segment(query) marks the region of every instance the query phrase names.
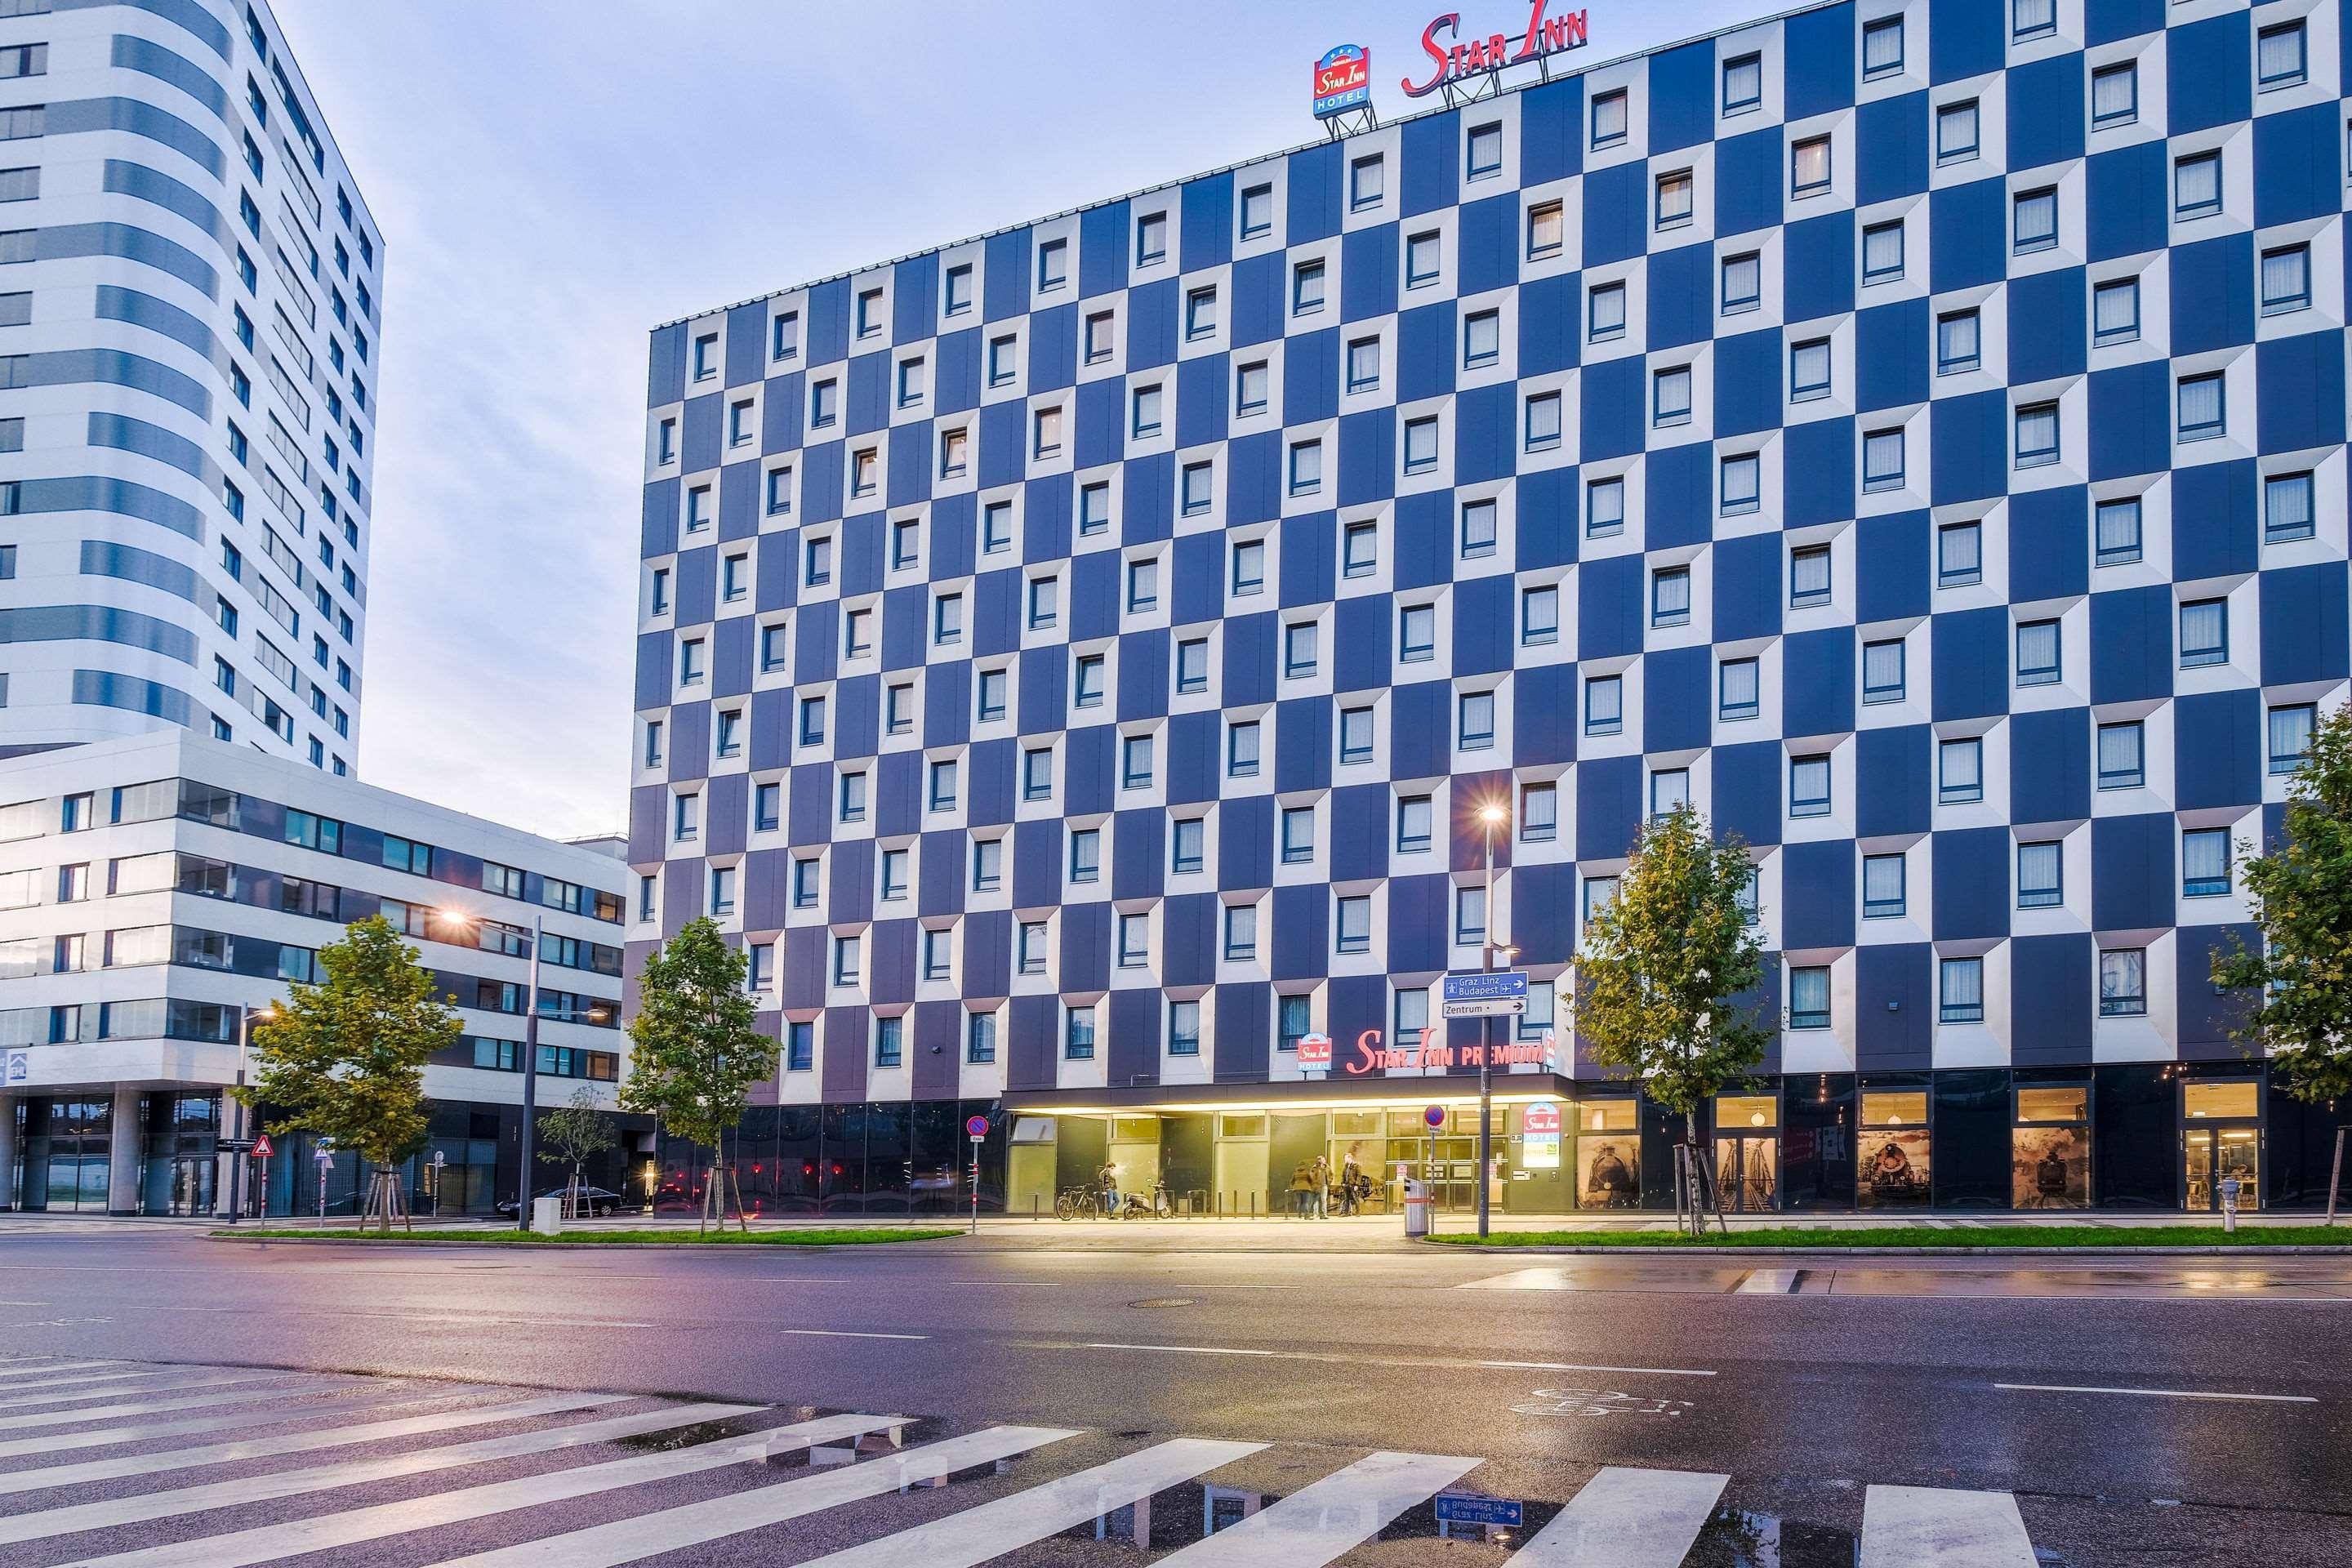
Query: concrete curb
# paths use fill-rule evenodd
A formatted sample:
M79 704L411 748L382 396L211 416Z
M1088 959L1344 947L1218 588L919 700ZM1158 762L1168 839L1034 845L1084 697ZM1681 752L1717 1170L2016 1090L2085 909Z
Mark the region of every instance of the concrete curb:
M259 1245L374 1247L397 1244L480 1249L526 1250L539 1252L647 1249L675 1249L732 1253L780 1250L809 1252L850 1251L950 1240L956 1237L916 1237L885 1242L830 1243L664 1241L530 1242L475 1237L404 1234L389 1237L331 1236L284 1237L215 1233L205 1236L206 1240L231 1244Z
M1465 1255L1530 1255L1703 1258L1771 1257L1833 1258L1843 1257L2032 1257L2048 1258L2085 1256L2184 1257L2322 1256L2352 1254L2352 1245L2303 1244L2092 1246L2062 1247L2003 1246L1905 1247L1895 1246L1780 1247L1677 1246L1470 1246L1424 1240L1424 1246Z

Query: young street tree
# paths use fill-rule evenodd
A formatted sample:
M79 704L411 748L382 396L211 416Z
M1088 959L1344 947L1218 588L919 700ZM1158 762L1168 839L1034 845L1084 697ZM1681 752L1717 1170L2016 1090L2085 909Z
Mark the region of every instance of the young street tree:
M2313 730L2305 757L2289 784L2283 839L2270 853L2244 861L2242 877L2263 942L2257 952L2234 940L2213 956L2210 977L2218 987L2252 993L2252 1004L2235 1037L2247 1045L2268 1052L2294 1095L2311 1102L2352 1095L2352 708L2340 708Z
M461 1027L457 1014L435 994L434 976L417 962L418 954L380 915L348 926L343 941L322 947L317 954L322 981L290 984L289 999L251 1030L257 1075L241 1098L279 1111L270 1131L308 1130L377 1167L362 1218L379 1217L387 1232L396 1205L404 1213L398 1166L422 1146L428 1130L422 1071L432 1054L457 1044Z
M711 920L698 917L648 958L639 981L639 1011L628 1027L633 1044L630 1074L620 1093L624 1110L656 1115L669 1135L710 1148L713 1157L702 1210L703 1225L716 1215L722 1227L732 1173L724 1158L722 1135L740 1122L751 1086L775 1075L777 1046L754 1031L755 1005L745 988L746 957L727 943ZM740 1217L740 1188L734 1203Z
M1715 838L1696 812L1686 804L1644 826L1620 881L1617 897L1586 923L1576 965L1576 1026L1595 1061L1637 1077L1649 1098L1684 1115L1690 1169L1701 1172L1696 1115L1698 1106L1759 1063L1769 1034L1748 1011L1729 1006L1727 999L1758 986L1762 973L1760 948L1741 906L1753 870L1743 841L1736 836Z
M568 1167L566 1195L570 1217L580 1217L587 1205L583 1194L583 1167L593 1156L618 1147L619 1140L611 1118L597 1106L595 1091L583 1087L576 1091L568 1104L540 1118L535 1131L540 1161Z

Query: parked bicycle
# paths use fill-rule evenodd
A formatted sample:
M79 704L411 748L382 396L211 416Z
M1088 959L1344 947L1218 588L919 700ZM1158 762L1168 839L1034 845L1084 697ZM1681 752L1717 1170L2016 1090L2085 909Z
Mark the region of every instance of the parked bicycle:
M1101 1217L1102 1212L1100 1193L1090 1187L1080 1186L1065 1189L1055 1201L1055 1213L1058 1220L1092 1219Z

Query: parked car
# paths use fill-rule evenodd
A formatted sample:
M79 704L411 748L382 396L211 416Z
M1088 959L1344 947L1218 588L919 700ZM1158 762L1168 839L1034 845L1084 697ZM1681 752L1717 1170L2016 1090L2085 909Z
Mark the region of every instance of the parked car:
M579 1190L589 1213L597 1217L609 1217L627 1204L627 1200L614 1191L587 1184ZM516 1216L520 1208L515 1199L502 1199L495 1205L495 1212L501 1216ZM561 1198L567 1194L568 1188L557 1185L541 1193L537 1196Z

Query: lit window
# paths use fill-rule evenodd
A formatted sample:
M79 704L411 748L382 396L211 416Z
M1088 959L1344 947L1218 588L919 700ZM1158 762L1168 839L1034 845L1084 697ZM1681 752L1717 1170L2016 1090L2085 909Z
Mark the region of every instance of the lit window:
M1818 136L1797 142L1791 149L1791 194L1801 196L1827 191L1832 180L1832 142L1828 136Z

